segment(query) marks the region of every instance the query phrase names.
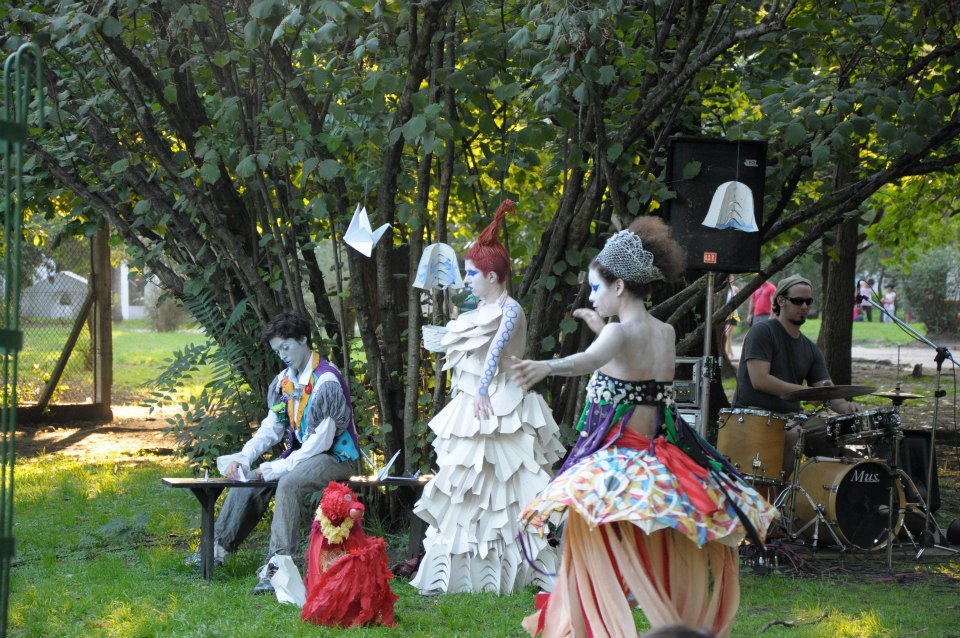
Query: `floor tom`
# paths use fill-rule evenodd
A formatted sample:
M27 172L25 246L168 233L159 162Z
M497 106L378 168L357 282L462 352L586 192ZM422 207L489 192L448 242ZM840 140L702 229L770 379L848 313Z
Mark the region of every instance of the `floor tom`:
M785 439L785 426L792 416L754 409L733 409L731 410L720 410L718 424L717 449L730 459L731 463L747 478L755 483L772 484L782 484L782 469Z

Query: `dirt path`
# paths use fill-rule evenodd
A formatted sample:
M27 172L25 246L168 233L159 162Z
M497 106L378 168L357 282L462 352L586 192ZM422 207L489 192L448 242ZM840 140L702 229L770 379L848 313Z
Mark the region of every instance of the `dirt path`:
M102 424L79 421L59 424L23 425L17 427L15 447L17 458L30 458L42 454L60 454L94 460L122 457L138 457L154 455L169 455L174 453L175 443L164 435L163 430L167 425L166 420L170 413L150 413L147 409L134 406L113 406L114 420L110 423Z

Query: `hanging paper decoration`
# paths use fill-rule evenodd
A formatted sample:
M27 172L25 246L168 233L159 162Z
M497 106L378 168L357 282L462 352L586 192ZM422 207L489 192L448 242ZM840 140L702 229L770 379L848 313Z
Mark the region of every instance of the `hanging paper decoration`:
M707 214L701 225L718 229L732 229L747 232L758 232L754 213L753 194L748 185L738 181L729 181L720 185L715 192Z
M371 227L366 208L358 204L347 230L343 237L344 242L367 257L371 256L374 247L386 231L392 226L388 223L381 226L374 232Z
M441 243L435 243L426 247L421 257L413 286L425 290L435 289L442 290L448 288L459 289L464 287L455 252L451 246Z

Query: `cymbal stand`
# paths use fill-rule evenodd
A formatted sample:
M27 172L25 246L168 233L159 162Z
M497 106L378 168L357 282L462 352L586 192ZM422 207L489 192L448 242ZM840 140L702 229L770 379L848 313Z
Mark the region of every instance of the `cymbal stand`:
M935 469L935 443L940 401L942 395L941 386L941 374L943 361L949 358L957 365L957 361L953 359L945 347L935 347L937 352L935 359L937 367L933 422L931 432L926 482L926 491L929 499L932 493L933 473ZM929 508L917 491L918 497L922 503L925 520L924 530L921 536L921 547L914 558L919 559L928 547L933 547L950 551L956 554L959 550L943 546L936 543L936 539L942 539L944 535ZM931 520L936 533L931 530Z
M900 442L903 438L901 430L899 426L899 413L897 413L897 424L892 435L892 444L893 448L892 455L893 472L888 490L889 495L888 506L888 526L887 528L888 538L886 546L886 557L888 569L892 569L892 550L896 535L894 527L894 511L893 513L895 485L894 478L897 474L907 474L899 469L900 459ZM908 535L916 550L916 545L911 533L907 530ZM896 386L899 393L899 379ZM900 506L905 509L905 503L901 503ZM898 353L898 369L899 367L899 351ZM899 406L895 404L896 409Z
M813 525L812 547L816 549L818 544L821 521L842 553L848 548L840 539L833 528L833 524L824 516L822 508L813 499L803 486L799 484L799 472L804 445L804 433L801 428L795 449L794 464L791 480L784 491L780 493L774 503L775 506L788 516L785 530L789 538L796 540L799 535ZM796 492L800 492L807 501L811 509L815 514L814 518L798 529L794 529L794 520L796 513Z
M888 317L916 340L933 348L936 352L934 361L937 365L933 423L931 429L930 445L927 468L927 492L929 497L932 490L933 473L935 469L935 445L940 399L942 395L941 384L942 365L944 361L949 359L954 365L960 365L949 352L947 348L937 345L919 333L868 297L857 298L865 301L877 308L881 314ZM938 538L942 538L942 532L936 522L929 508L924 502L924 530L921 536L921 547L914 558L919 559L928 547L932 547L960 554L960 550L936 544L936 538L930 528L932 519Z

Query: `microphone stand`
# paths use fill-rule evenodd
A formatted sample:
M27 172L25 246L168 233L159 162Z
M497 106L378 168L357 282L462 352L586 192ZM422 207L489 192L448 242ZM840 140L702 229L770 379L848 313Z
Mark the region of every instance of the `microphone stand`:
M936 353L934 361L937 365L935 398L933 424L931 429L930 446L928 457L926 492L927 500L931 498L932 491L933 473L935 469L935 443L941 393L941 381L942 365L944 361L949 359L956 366L960 366L956 359L951 355L946 347L939 346L917 332L894 315L868 297L857 294L857 302L861 303L865 301L871 306L878 309L881 314L888 317L916 340L934 349ZM921 546L914 559L919 559L928 547L934 547L960 554L960 550L947 547L936 544L934 534L930 529L932 520L938 538L942 538L943 534L932 515L929 506L917 491L918 497L922 501L925 518L924 530L921 536ZM894 441L898 451L899 441Z

